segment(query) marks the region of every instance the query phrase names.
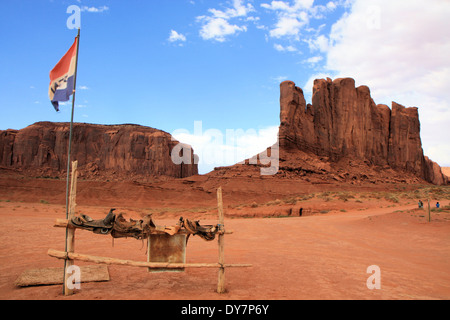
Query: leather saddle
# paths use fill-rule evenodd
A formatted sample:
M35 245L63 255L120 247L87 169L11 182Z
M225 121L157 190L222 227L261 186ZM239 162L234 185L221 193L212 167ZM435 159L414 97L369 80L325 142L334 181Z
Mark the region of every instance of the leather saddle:
M130 219L128 222L121 213L117 215L113 211L117 209L111 209L104 219L95 220L84 214L80 214L80 216L73 217L70 222L74 227L92 231L93 233L106 235L110 233L113 238L133 237L139 240L146 238L156 227L153 222L150 214L139 220Z
M142 218L144 219L138 220L131 219L128 221L124 218L122 212L116 216L113 228L111 232L112 237L114 238L133 237L139 240L147 238L150 234L156 227L151 217L151 213Z
M188 236L192 234L193 235L197 235L207 241L211 241L215 239L215 235L219 230L218 226L210 225L200 225L199 221L191 221L187 219L183 219L181 216L180 221L181 223L187 231L188 232Z
M98 234L110 234L114 226L114 223L116 219L114 212L115 209L111 209L107 215L104 219L95 220L88 216L84 214L80 214L80 216L73 217L70 221L70 225L71 224L76 227L91 231Z
M74 217L70 220L70 224L75 227L87 230L97 234L101 234L106 235L110 234L114 238L121 238L132 237L140 240L148 238L151 233L166 233L172 235L178 233L183 226L187 233L187 241L190 235L197 235L205 240L209 241L214 240L217 232L221 231L221 225L200 225L199 221L191 221L187 219L180 218L176 226L167 227L165 226L156 226L153 221L151 213L138 220L131 219L126 221L122 213L117 215L113 212L117 209L112 208L104 219L95 220L84 214Z

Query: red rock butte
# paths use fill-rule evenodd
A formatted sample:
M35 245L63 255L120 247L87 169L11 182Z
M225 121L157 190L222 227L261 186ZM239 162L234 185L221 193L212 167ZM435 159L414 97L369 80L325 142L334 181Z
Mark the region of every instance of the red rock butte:
M423 154L418 109L414 107L407 108L393 101L391 110L388 106L375 104L367 86L355 87L355 82L352 78L328 79L315 79L311 104L306 104L303 91L291 81L284 81L280 85L279 165L273 179L295 179L314 184L339 182L362 183L432 183L438 185L448 184L449 180L438 165ZM102 125L75 123L73 133L72 159L78 160L80 178L103 180L150 180L155 177L184 178L198 174L198 158L190 146L182 143L184 155L175 150L185 162L177 164L172 161L171 152L181 144L164 131L137 125ZM63 178L66 172L69 131L69 123L38 122L21 130L0 130L0 169L36 177L54 177ZM218 168L206 175L208 179L244 176L256 178L259 174L257 162L247 161L230 167ZM266 154L272 154L269 147Z
M377 105L371 97L370 90L367 86L355 87L355 80L351 78L332 79L315 79L312 97L312 104L306 104L302 89L296 87L294 82L290 81L281 82L280 107L280 119L279 138L281 158L291 159L292 155L299 154L315 155L324 163L346 165L350 169L357 163L362 163L378 172L391 169L399 173L405 173L405 177L413 176L434 184L443 185L448 183L448 178L443 174L439 165L429 159L423 153L420 135L420 123L417 107L406 108L398 103L392 102L392 109L385 105ZM332 165L336 174L338 166Z
M198 173L197 163L192 147L184 144L181 152L190 151L190 163L174 164L171 158L171 152L179 143L168 133L148 127L130 124L120 125L102 125L78 123L74 123L73 132L72 159L78 161L79 174L81 178L126 179L161 176L180 178L191 176ZM0 166L34 176L62 177L67 169L67 155L70 124L66 123L39 122L20 130L10 130L0 131Z

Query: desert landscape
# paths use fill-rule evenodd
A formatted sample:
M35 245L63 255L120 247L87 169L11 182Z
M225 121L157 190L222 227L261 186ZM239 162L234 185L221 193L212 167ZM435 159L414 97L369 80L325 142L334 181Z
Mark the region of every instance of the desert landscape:
M227 263L249 263L254 266L244 269L226 269L226 294L216 294L217 269L187 269L184 274L174 273L148 273L146 269L122 266L108 266L111 280L107 282L83 283L73 296L64 297L61 285L19 288L14 284L19 275L28 269L62 267L63 262L47 255L48 249L64 250L64 229L52 227L56 219L65 216L64 195L43 198L53 193L55 183L38 179L29 181L25 191L39 190L29 200L21 189L6 185L3 178L1 182L2 198L0 203L2 222L0 226L1 264L0 298L5 299L212 299L276 299L450 299L449 261L450 195L448 188L441 187L392 185L376 188L369 186L348 187L336 186L334 191L321 192L318 187L303 195L293 193L285 197L242 192L242 198L237 197L242 181L221 181L224 189L225 226L235 233L226 236L225 258ZM130 217L138 218L153 211L156 223L171 225L181 216L198 219L203 223L215 223L217 219L214 195L201 191L185 192L182 180L174 183L172 189L151 192L148 188L127 183L104 183L80 182L77 211L87 214L97 219L104 217L110 207L116 207ZM146 261L145 243L133 239L116 239L113 244L110 236L103 236L77 230L75 252L140 261ZM194 237L189 240L187 248L187 262L215 262L217 258L217 244ZM369 275L365 270L372 265L378 265L381 270L381 290L369 290L366 285ZM431 222L427 222L427 210L417 208L417 198L424 199L431 194L432 206L438 199L443 207L431 210ZM129 190L128 196L121 197L113 190ZM303 207L303 217L291 211ZM88 195L82 190L98 190L94 195ZM204 197L203 207L199 207L200 197Z
M203 224L217 223L217 188L222 187L226 229L234 232L225 236L225 263L243 263L253 265L247 269L231 268L226 269L226 293L216 293L217 269L188 269L183 273L148 273L147 268L108 265L110 281L83 283L73 296L63 296L62 285L22 287L15 286L16 279L27 269L62 267L63 262L47 255L49 249L64 250L65 229L53 227L55 220L65 217L66 182L64 165L67 160L67 123L38 123L21 130L0 130L0 213L2 217L0 236L0 299L89 300L93 299L186 300L326 300L330 299L407 300L448 300L450 296L450 192L448 184L448 168L441 168L422 153L417 108L406 108L396 103L390 107L375 104L367 87L356 87L353 79L321 79L315 81L312 104L306 105L302 90L291 81L281 82L279 146L272 146L258 156L228 167L219 167L207 174L198 175L194 151L187 146L189 161L176 166L168 157L178 143L159 130L134 125L108 126L75 124L73 155L79 162L76 214L86 214L95 219L103 219L112 207L129 218L138 219L150 213L158 225L173 225L181 217L199 220ZM77 230L75 252L146 262L146 243L133 239L118 239ZM188 240L187 263L217 262L217 243L194 236ZM380 288L368 288L371 266L380 267ZM263 154L273 159L277 151L277 174L261 175L262 170L274 164L264 162ZM418 208L419 199L425 206Z

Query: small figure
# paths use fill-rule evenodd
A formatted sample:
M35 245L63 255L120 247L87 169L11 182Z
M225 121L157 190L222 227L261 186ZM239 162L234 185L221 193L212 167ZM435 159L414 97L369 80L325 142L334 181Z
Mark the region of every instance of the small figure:
M436 203L436 208L439 208L440 206L439 202Z
M418 205L419 209L423 207L423 203L420 199Z

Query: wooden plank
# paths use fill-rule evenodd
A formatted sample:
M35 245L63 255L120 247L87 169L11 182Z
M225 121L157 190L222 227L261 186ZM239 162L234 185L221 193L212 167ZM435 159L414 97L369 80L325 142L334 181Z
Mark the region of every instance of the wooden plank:
M173 268L177 269L182 268L217 268L221 266L217 263L176 263L150 262L127 260L106 257L102 257L83 254L66 252L50 249L48 251L48 255L60 259L66 259L67 256L69 259L102 264L113 265L121 265L137 267L154 268ZM224 267L252 267L252 264L225 264Z
M77 169L78 161L74 161L72 164L72 171L70 192L69 205L68 218L69 220L73 218L75 214L76 204L77 180L78 173ZM66 228L66 248L67 252L74 252L75 248L75 228ZM68 296L73 294L73 289L69 287L67 279L68 274L67 273L68 268L74 264L73 260L69 259L65 261L64 280L64 295Z
M35 286L50 285L58 285L63 284L63 279L62 275L64 270L60 267L61 268L51 268L33 269L24 271L15 281L15 285L21 287ZM92 265L88 266L80 266L81 283L94 282L98 282L109 281L110 279L107 265Z
M218 235L218 240L219 258L219 262L218 262L220 266L218 276L218 282L217 293L225 293L225 272L224 241L224 233ZM224 215L223 208L222 191L222 187L219 187L217 191L218 211L220 228L224 228Z

